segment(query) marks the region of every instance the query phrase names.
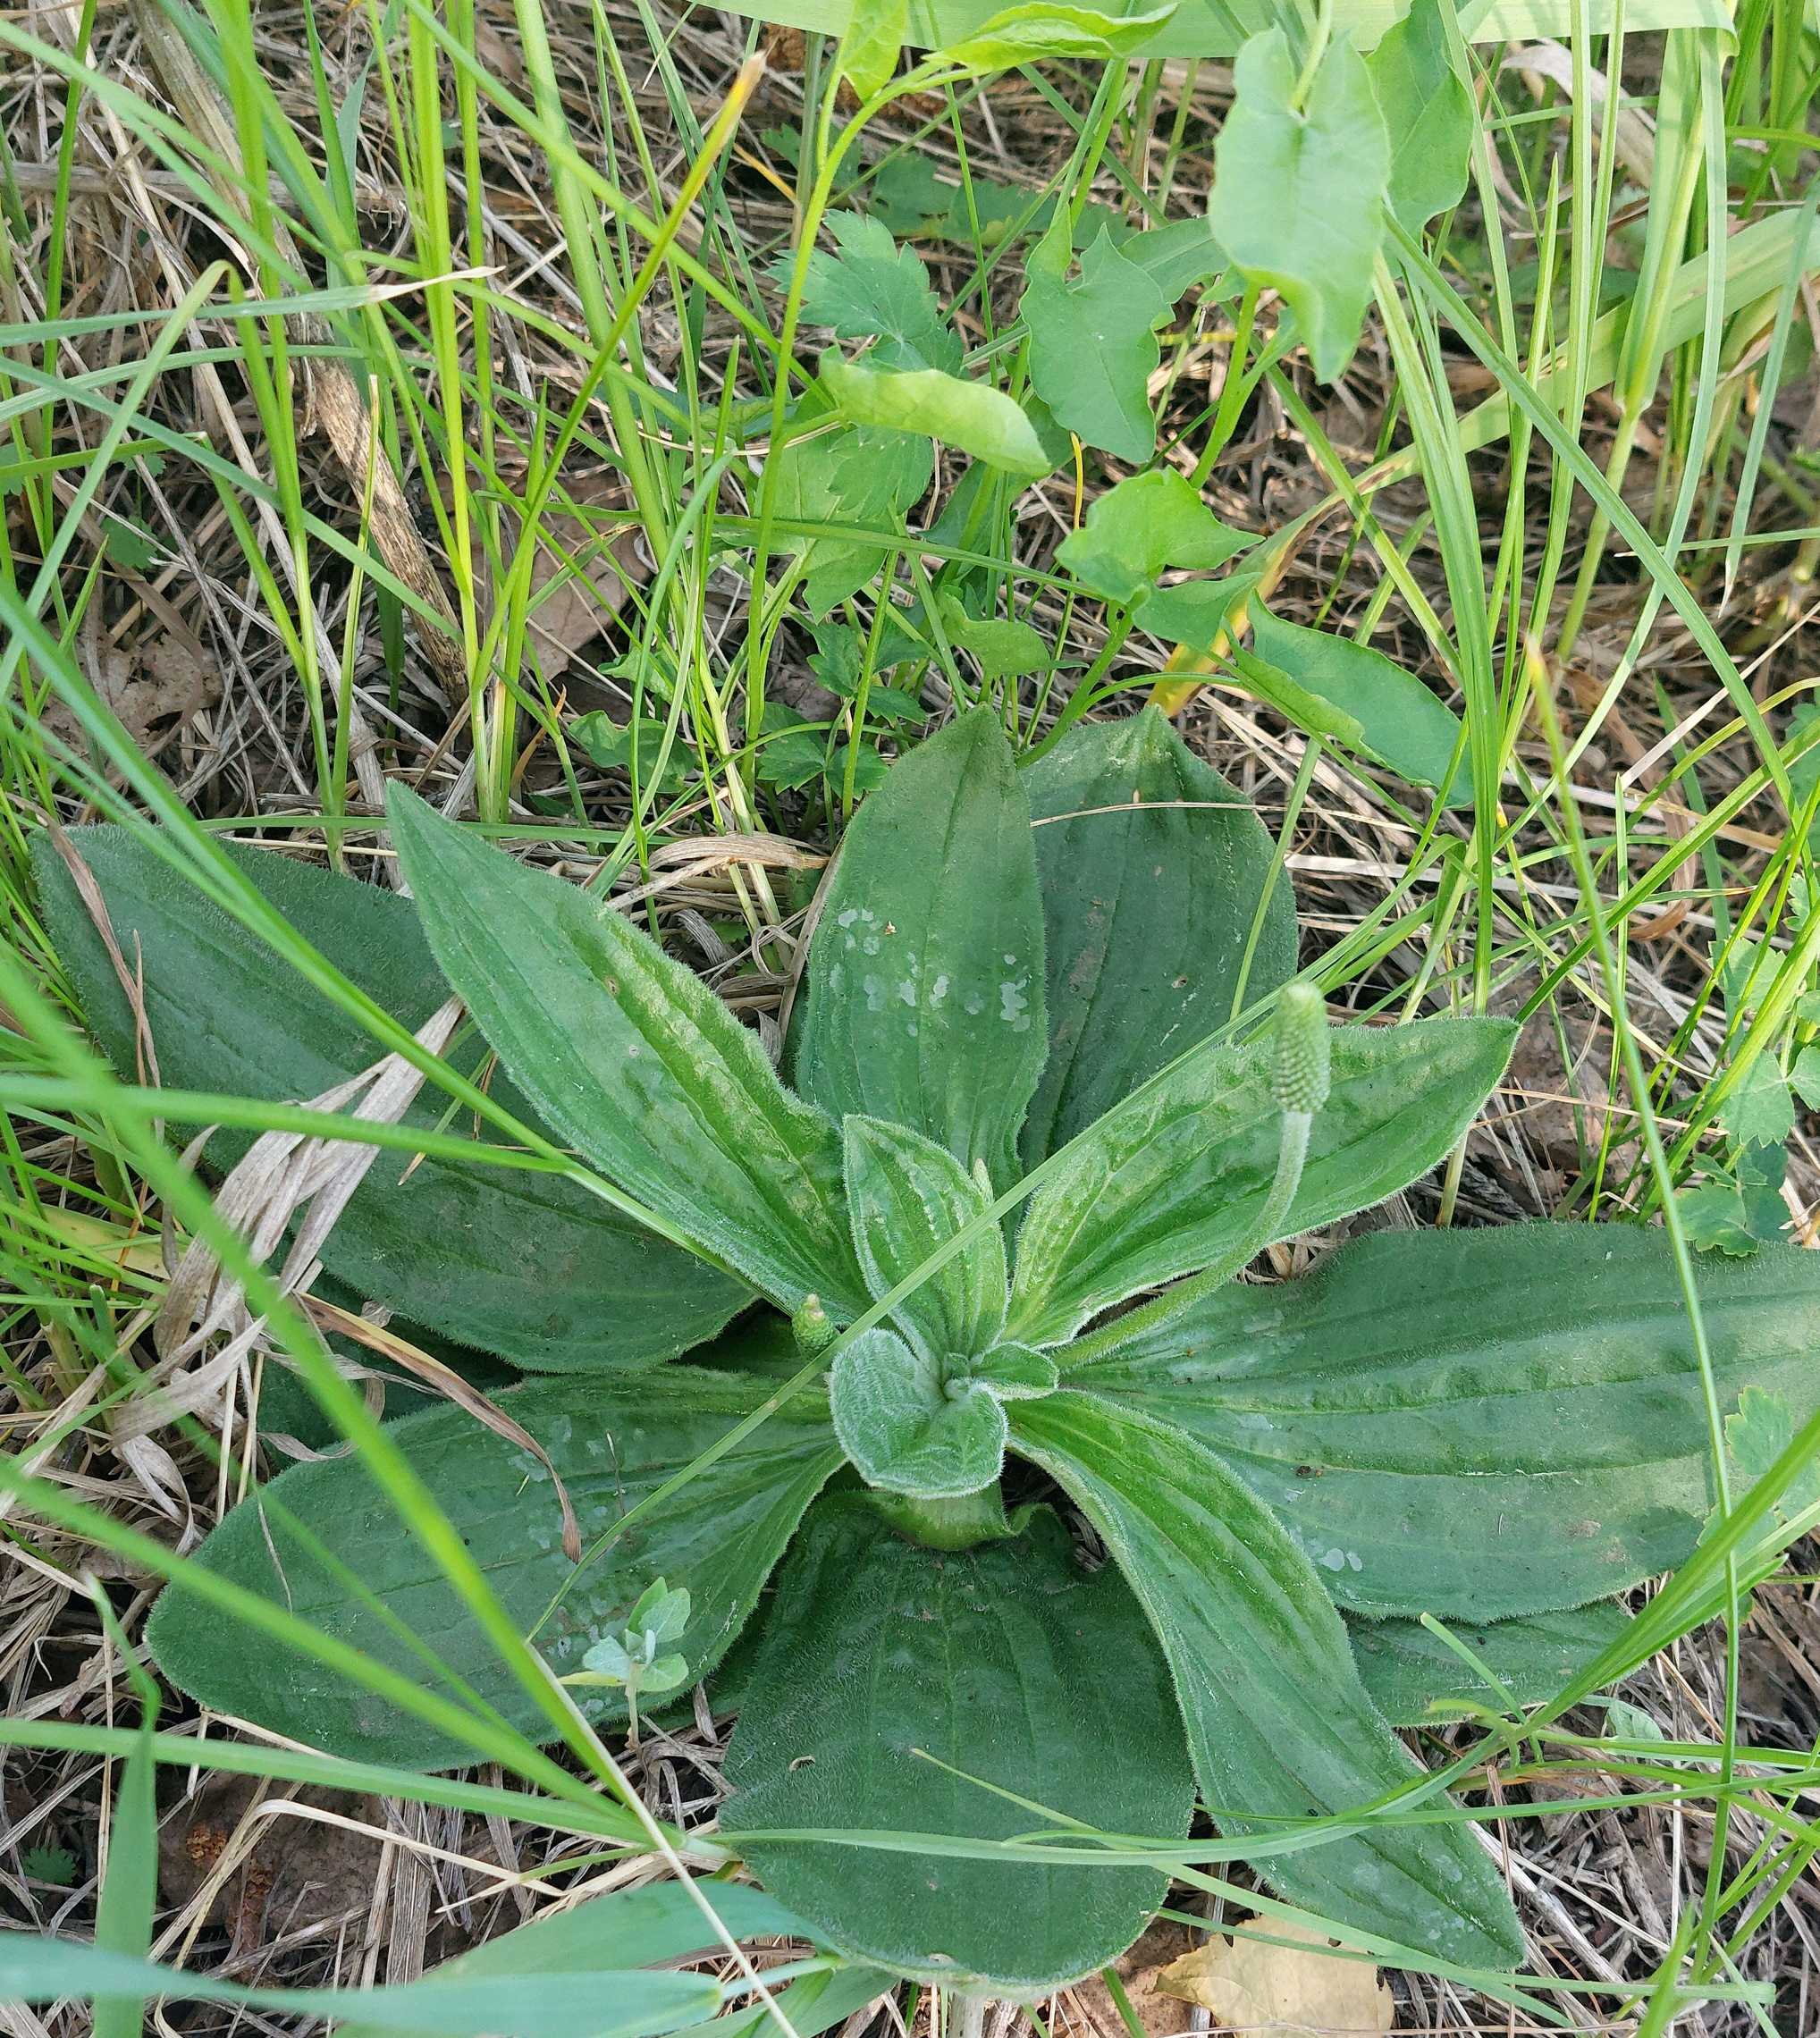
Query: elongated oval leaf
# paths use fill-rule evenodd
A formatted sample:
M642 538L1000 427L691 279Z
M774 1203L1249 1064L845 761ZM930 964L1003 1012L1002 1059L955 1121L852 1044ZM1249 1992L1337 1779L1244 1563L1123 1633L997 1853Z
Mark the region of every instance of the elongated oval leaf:
M1243 797L1191 751L1156 709L1123 722L1082 725L1023 774L1032 813L1045 925L1049 1054L1024 1127L1022 1150L1028 1167L1074 1137L1187 1048L1232 1018L1242 982L1246 1006L1270 996L1293 972L1297 949L1293 898L1286 875L1273 877L1275 848Z
M375 1163L321 1251L325 1267L360 1298L385 1303L412 1322L529 1368L552 1370L657 1363L711 1337L746 1300L746 1291L689 1255L628 1224L581 1188L555 1178L474 1164L383 1155ZM123 956L143 980L145 1012L165 1086L276 1101L317 1097L372 1063L379 1051L371 1038L262 941L207 902L137 834L112 827L73 830L71 840L97 882ZM308 942L406 1027L417 1028L449 996L409 901L277 855L223 843L223 851ZM102 1048L125 1080L140 1079L133 1014L99 935L65 867L39 837L33 862L49 930ZM223 1130L208 1142L209 1166L224 1170L241 1158L253 1134ZM496 1075L489 1087L501 1105L535 1122L510 1081ZM484 1048L479 1040L451 1049L451 1063L472 1077ZM444 1105L434 1093L419 1099L406 1122L436 1124ZM468 1136L488 1136L465 1117L457 1129Z
M1054 1476L1085 1511L1144 1605L1170 1663L1203 1799L1224 1830L1288 1839L1307 1818L1350 1814L1409 1785L1420 1768L1384 1721L1361 1684L1341 1618L1304 1554L1271 1513L1210 1451L1159 1421L1089 1394L1066 1392L1013 1410L1014 1447ZM1523 1937L1497 1872L1464 1824L1378 1824L1350 1837L1259 1857L1255 1865L1283 1895L1330 1917L1446 1959L1504 1970L1522 1958Z
M1006 739L992 712L982 708L963 717L901 761L849 826L821 902L796 1041L795 1076L799 1091L838 1119L855 1112L921 1131L968 1166L982 1159L1001 1187L1014 1179L1017 1133L1044 1061L1043 924L1027 802Z
M1053 465L1024 410L1005 392L936 368L877 368L825 353L818 365L819 380L841 412L855 424L924 435L958 449L1006 473L1029 479L1050 472Z
M1621 1635L1632 1618L1615 1600L1598 1600L1587 1606L1486 1623L1448 1623L1450 1632L1484 1668L1485 1675L1420 1621L1347 1619L1347 1628L1358 1669L1375 1705L1395 1724L1411 1725L1479 1707L1503 1713L1512 1702L1521 1706L1541 1704L1563 1689L1571 1677Z
M857 1314L864 1301L847 1230L838 1134L825 1116L783 1089L754 1037L699 980L601 900L496 852L394 781L388 807L426 935L450 981L548 1121L612 1180L788 1310L811 1292Z
M1358 723L1361 746L1414 784L1447 787L1446 804L1471 805L1470 751L1462 745L1457 768L1453 762L1462 734L1459 718L1416 678L1368 644L1330 633L1305 628L1254 609L1252 613L1254 654L1282 672L1297 686Z
M1585 1603L1673 1567L1689 1554L1714 1502L1702 1387L1671 1252L1664 1234L1623 1225L1532 1225L1491 1230L1375 1234L1344 1248L1306 1279L1273 1287L1231 1286L1079 1377L1209 1444L1282 1517L1344 1606L1367 1613L1486 1621ZM1748 1262L1700 1258L1698 1284L1723 1408L1733 1408L1748 1385L1774 1389L1803 1421L1820 1405L1820 1262L1794 1248L1769 1247Z
M843 1126L847 1194L856 1253L872 1300L882 1298L968 1223L989 1210L991 1197L948 1150L911 1130L855 1115ZM934 1360L975 1357L990 1350L1003 1332L1007 1302L1007 1267L1003 1234L996 1223L987 1223L974 1238L900 1303L894 1313L904 1335Z
M1050 58L1111 58L1124 55L1147 43L1175 13L1175 4L1118 13L1048 0L1029 0L997 12L939 53L947 61L986 72Z
M897 1538L863 1503L830 1501L813 1512L781 1577L725 1767L737 1793L721 1815L729 1837L798 1829L1003 1840L1042 1828L1043 1816L965 1779L976 1778L1103 1831L1164 1836L1184 1832L1192 1802L1180 1727L1164 1667L1139 1607L1112 1566L1091 1576L1080 1568L1060 1520L1041 1508L1021 1534L960 1553L935 1553ZM1166 1877L1148 1867L1066 1866L751 1838L744 1849L769 1888L838 1945L904 1972L949 1984L1029 1992L1073 1978L1107 1960L1133 1941L1165 1893Z
M723 1950L690 1887L670 1880L601 1895L562 1911L546 1912L430 1969L422 1981L439 1987L497 1977L519 1976L528 2002L535 2002L540 1978L548 1974L598 1975L602 1989L615 1987L624 1971L656 1966ZM726 1932L737 1940L813 1937L807 1926L771 1897L747 1884L714 1882L693 1884ZM337 2038L375 2038L388 2026L365 2024L357 2017L338 2028Z
M658 2038L712 2012L722 1996L712 1976L636 1971L547 1973L532 1981L519 1975L484 1975L460 1980L429 1979L377 1989L249 1987L67 1939L11 1932L0 1938L0 1993L13 2000L90 2000L102 2004L156 1996L229 2004L316 2020L358 2019L366 2029L421 2038L434 2032L443 2038Z
M1009 1335L1041 1345L1070 1336L1089 1317L1133 1294L1209 1264L1243 1244L1262 1214L1277 1166L1282 1117L1271 1098L1272 1043L1267 1036L1241 1046L1197 1049L1180 1069L1157 1076L1077 1138L1031 1200L1018 1238ZM1457 1141L1503 1072L1515 1033L1506 1022L1436 1018L1394 1029L1348 1026L1332 1032L1332 1093L1314 1120L1306 1166L1281 1234L1290 1237L1380 1200L1436 1166Z
M406 1418L392 1430L510 1612L529 1630L562 1589L567 1596L536 1643L560 1675L576 1670L593 1638L620 1623L654 1577L690 1590L691 1619L677 1646L696 1678L709 1671L737 1633L808 1502L841 1461L823 1408L804 1396L715 1463L712 1481L686 1486L577 1571L561 1551L559 1509L543 1465L451 1406ZM408 1533L358 1458L295 1466L228 1516L192 1559L423 1683L432 1673L392 1622L400 1620L456 1675L526 1731L547 1736L547 1721L511 1679L434 1561ZM678 1366L664 1371L658 1392L589 1378L538 1380L499 1397L499 1404L545 1447L577 1512L585 1547L758 1405L777 1380ZM219 1613L184 1591L181 1575L155 1605L147 1638L164 1673L200 1701L336 1755L429 1770L471 1759L471 1752L302 1656L225 1631ZM607 1688L578 1687L577 1700L592 1718L623 1717L623 1696Z

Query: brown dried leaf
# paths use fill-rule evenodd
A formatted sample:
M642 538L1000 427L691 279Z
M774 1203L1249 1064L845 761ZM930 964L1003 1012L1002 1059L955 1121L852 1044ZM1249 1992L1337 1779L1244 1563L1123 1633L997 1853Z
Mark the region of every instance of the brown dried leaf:
M1238 1921L1246 1936L1217 1939L1171 1964L1157 1979L1159 1992L1206 2008L1218 2026L1286 2038L1380 2038L1393 2028L1394 2000L1369 1962L1339 1955L1337 1942L1280 1920L1253 1917Z
M110 646L103 652L91 676L100 695L139 747L149 756L156 755L185 728L197 713L220 701L222 687L218 672L191 649L160 634L129 647ZM46 728L85 754L89 746L72 714L60 703L51 703L44 712Z

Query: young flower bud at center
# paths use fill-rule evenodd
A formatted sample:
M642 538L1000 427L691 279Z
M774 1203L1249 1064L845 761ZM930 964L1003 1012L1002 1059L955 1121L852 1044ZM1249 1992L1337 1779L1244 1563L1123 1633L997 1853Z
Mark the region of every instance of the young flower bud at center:
M1312 1115L1325 1105L1330 1091L1330 1042L1324 1002L1319 993L1307 984L1293 984L1280 992L1277 1000L1273 1040L1272 1099L1285 1112Z
M833 1342L838 1331L817 1293L807 1293L792 1315L792 1326L797 1345L805 1353L812 1355L823 1350Z

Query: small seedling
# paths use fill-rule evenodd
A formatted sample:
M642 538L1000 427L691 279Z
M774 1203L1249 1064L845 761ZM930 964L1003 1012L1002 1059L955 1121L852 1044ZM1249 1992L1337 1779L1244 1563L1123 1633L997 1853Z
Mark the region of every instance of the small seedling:
M686 1588L670 1589L660 1577L641 1594L619 1631L602 1636L586 1651L582 1670L562 1680L567 1685L617 1687L624 1691L628 1720L628 1735L635 1746L637 1739L637 1702L639 1696L659 1697L673 1693L688 1680L688 1662L679 1652L661 1653L687 1630L691 1596Z

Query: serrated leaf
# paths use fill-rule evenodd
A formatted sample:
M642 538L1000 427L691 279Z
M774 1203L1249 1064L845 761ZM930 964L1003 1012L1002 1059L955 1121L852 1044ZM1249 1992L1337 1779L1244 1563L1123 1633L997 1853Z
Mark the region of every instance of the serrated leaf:
M1257 541L1252 535L1233 530L1216 517L1185 477L1166 467L1125 478L1091 502L1085 524L1065 539L1056 552L1058 561L1093 593L1127 606L1139 601L1166 568L1210 572Z
M1785 1141L1795 1128L1795 1110L1788 1082L1771 1052L1761 1052L1752 1061L1725 1102L1724 1124L1736 1138L1747 1147L1769 1147Z
M1751 1385L1741 1392L1736 1411L1724 1419L1727 1450L1749 1486L1754 1486L1770 1475L1782 1453L1793 1444L1799 1425L1793 1407L1784 1394ZM1776 1500L1777 1510L1785 1518L1791 1518L1820 1501L1820 1457L1816 1457L1791 1478Z
M1081 724L1022 773L1031 804L1045 925L1049 1050L1023 1133L1024 1162L1030 1167L1087 1127L1166 1064L1233 1017L1235 996L1254 1006L1287 981L1297 958L1294 902L1286 875L1274 873L1275 848L1243 796L1190 751L1171 722L1150 707L1120 723Z
M782 521L826 526L815 535L783 531L778 536L779 550L801 553L805 567L804 602L812 616L822 616L867 583L878 570L883 555L876 540L847 535L851 530L900 533L908 511L927 492L933 471L933 450L920 438L894 430L826 425L788 440L768 457L779 464L775 490L775 513ZM834 415L813 392L797 415L801 423L824 414L831 425Z
M710 1337L746 1301L749 1291L619 1217L585 1190L555 1177L468 1162L380 1158L320 1249L324 1266L353 1295L391 1306L404 1320L534 1369L567 1370L657 1363ZM379 1052L372 1038L262 940L207 903L139 836L114 828L72 830L71 840L98 883L117 940L143 980L145 1009L164 1085L281 1102L316 1097L367 1066ZM450 995L410 902L401 897L272 853L223 842L222 853L304 939L407 1028L419 1027ZM132 1012L107 953L64 865L39 836L32 861L47 926L100 1046L126 1081L139 1080L139 1048ZM242 1158L254 1134L222 1130L206 1148L209 1169L224 1171ZM499 1103L535 1124L534 1109L504 1074L487 1084ZM451 1065L475 1076L486 1049L477 1037L450 1049ZM405 1116L408 1124L437 1124L444 1100L427 1091ZM465 1117L458 1129L468 1136L489 1135Z
M493 849L394 781L387 808L426 934L446 976L544 1116L614 1182L788 1310L811 1292L856 1314L864 1302L846 1228L838 1133L824 1116L783 1090L756 1039L697 978L602 901Z
M1009 1335L1041 1346L1057 1343L1113 1303L1215 1262L1247 1240L1262 1213L1277 1165L1282 1115L1270 1095L1274 1046L1268 1033L1243 1046L1200 1047L1177 1070L1157 1076L1076 1138L1032 1198L1018 1234ZM1434 1018L1392 1030L1344 1026L1331 1033L1332 1092L1313 1122L1305 1168L1281 1231L1289 1237L1381 1200L1439 1163L1464 1131L1505 1067L1516 1030L1506 1022Z
M1209 208L1213 232L1250 282L1277 291L1298 319L1319 377L1333 382L1351 358L1370 297L1391 164L1390 146L1364 62L1344 35L1329 40L1300 109L1293 102L1299 70L1283 29L1275 28L1245 42L1234 66L1234 101L1216 144L1216 178Z
M1165 1893L1166 1876L1147 1866L1055 1865L827 1844L765 1843L760 1832L806 1828L864 1835L914 1832L984 1840L1020 1837L1048 1822L980 1782L1032 1798L1095 1830L1161 1836L1185 1833L1192 1800L1181 1731L1164 1666L1139 1608L1115 1567L1084 1572L1057 1518L1036 1509L1020 1534L959 1553L930 1551L892 1536L862 1503L829 1501L810 1518L782 1575L725 1765L734 1793L720 1824L777 1894L841 1948L949 1986L973 1982L1026 1996L1104 1963L1135 1937Z
M1435 787L1448 783L1447 805L1472 804L1470 748L1462 749L1457 768L1453 762L1462 734L1459 718L1417 678L1372 647L1351 638L1289 623L1254 607L1251 613L1253 653L1317 699L1328 703L1359 725L1361 748L1412 782Z
M1008 395L990 386L933 368L899 370L847 361L831 353L822 355L817 370L821 383L841 412L855 424L926 436L954 447L1003 472L1025 479L1049 473L1052 466L1023 410Z
M1171 1666L1201 1795L1226 1833L1277 1832L1278 1821L1346 1813L1410 1783L1420 1771L1365 1693L1338 1613L1299 1544L1219 1458L1175 1427L1088 1393L1065 1392L1013 1411L1014 1447L1055 1478L1087 1515L1145 1610ZM1254 1865L1278 1892L1323 1916L1465 1965L1506 1970L1522 1958L1523 1937L1497 1872L1464 1824L1374 1823L1358 1833L1300 1851L1262 1854Z
M1374 1234L1344 1247L1305 1278L1266 1288L1231 1284L1166 1327L1132 1340L1078 1377L1210 1446L1280 1515L1344 1607L1373 1617L1421 1615L1479 1622L1587 1603L1673 1568L1691 1553L1715 1503L1702 1379L1666 1235L1626 1225L1535 1224L1484 1230ZM1820 1256L1772 1245L1747 1261L1703 1257L1696 1267L1702 1312L1723 1405L1748 1384L1780 1392L1804 1421L1820 1406L1813 1352L1820 1337Z
M1388 30L1365 60L1392 148L1386 203L1409 232L1419 235L1431 219L1457 204L1466 189L1472 143L1477 131L1478 108L1470 89L1455 69L1439 0L1413 0L1409 12Z
M1701 1252L1716 1251L1733 1257L1748 1257L1757 1252L1763 1242L1751 1226L1742 1195L1735 1184L1714 1181L1676 1192L1675 1202L1680 1218L1689 1244Z
M1030 335L1029 368L1032 383L1061 425L1121 460L1135 463L1148 460L1154 448L1155 430L1147 383L1160 363L1160 349L1153 329L1171 311L1172 301L1150 275L1117 248L1104 229L1082 256L1080 278L1071 285L1032 267L1021 310Z
M808 1503L841 1461L824 1408L802 1395L715 1462L712 1507L698 1484L687 1485L577 1571L562 1550L560 1512L543 1463L449 1404L403 1419L390 1432L459 1532L510 1614L527 1631L565 1595L536 1644L559 1675L577 1670L600 1635L619 1628L654 1576L687 1583L692 1610L681 1648L697 1675L709 1672L737 1634ZM299 1464L228 1515L190 1561L243 1586L422 1684L434 1677L408 1635L420 1636L448 1670L525 1731L547 1739L548 1719L520 1687L434 1561L400 1525L392 1504L357 1457ZM497 1400L548 1452L589 1545L761 1404L782 1375L761 1373L668 1368L659 1394L599 1377L540 1378ZM338 1756L431 1771L474 1760L473 1750L268 1639L238 1636L212 1605L185 1592L181 1574L156 1603L147 1635L170 1680L203 1702ZM578 1687L576 1700L594 1721L623 1720L624 1697L606 1687ZM729 1339L723 1357L733 1367L759 1355L742 1340ZM350 1593L350 1572L376 1597L372 1604ZM786 1335L775 1348L788 1368L796 1357Z
M1802 1048L1790 1074L1789 1082L1803 1104L1807 1109L1820 1110L1820 1048L1809 1046Z
M839 1349L830 1376L830 1411L845 1454L868 1484L883 1491L921 1499L952 1499L980 1492L998 1478L1007 1427L1000 1402L982 1385L963 1378L951 1394L948 1364L881 1327L864 1332Z
M876 218L845 211L830 212L824 223L838 251L817 250L810 257L802 302L803 319L830 328L839 339L878 338L870 357L878 366L897 368L934 368L956 375L965 358L961 341L943 316L923 263L910 248L898 247L887 227Z
M1173 4L1116 16L1083 6L1052 4L1052 0L1031 0L992 15L977 29L938 52L943 61L979 71L1000 70L1047 59L1106 59L1126 55L1150 39L1176 12Z
M990 710L965 714L904 758L850 824L820 905L793 1048L797 1090L839 1120L852 1112L913 1128L954 1153L968 1168L982 1159L1001 1186L1013 1180L1016 1136L1045 1057L1042 920L1029 812L1008 743Z
M881 1300L970 1221L990 1211L991 1196L948 1150L907 1127L850 1114L843 1125L847 1195L855 1251L872 1300ZM893 1318L903 1335L933 1363L989 1352L1003 1333L1007 1304L1007 1265L1003 1234L996 1222L988 1222L965 1248L948 1260L897 1306Z

